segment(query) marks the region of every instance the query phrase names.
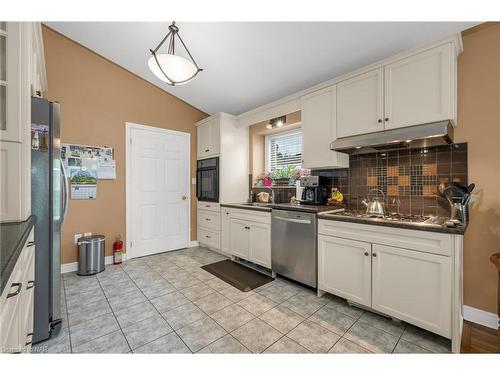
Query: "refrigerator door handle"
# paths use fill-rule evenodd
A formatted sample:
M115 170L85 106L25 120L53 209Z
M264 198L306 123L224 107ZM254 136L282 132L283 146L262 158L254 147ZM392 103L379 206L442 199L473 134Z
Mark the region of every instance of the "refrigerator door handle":
M64 191L63 196L64 199L62 216L61 225L64 223L67 215L68 205L68 196L69 192L68 181L67 177L66 170L62 161L61 159L60 163L62 174Z

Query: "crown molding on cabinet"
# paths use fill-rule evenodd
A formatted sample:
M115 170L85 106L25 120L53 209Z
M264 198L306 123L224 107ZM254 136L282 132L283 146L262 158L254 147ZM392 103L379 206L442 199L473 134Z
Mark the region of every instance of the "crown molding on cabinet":
M461 34L459 33L433 43L406 51L371 64L334 78L272 102L235 116L238 127L246 127L273 118L285 115L302 109L300 97L335 84L339 82L374 69L381 66L394 62L412 55L420 53L446 43L452 43L455 48L455 59L463 50L463 46Z

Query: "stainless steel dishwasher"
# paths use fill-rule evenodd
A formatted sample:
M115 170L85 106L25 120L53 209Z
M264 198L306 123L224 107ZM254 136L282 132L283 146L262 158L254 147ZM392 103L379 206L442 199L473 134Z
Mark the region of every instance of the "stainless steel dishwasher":
M272 270L276 273L309 286L315 288L317 287L317 255L316 214L289 210L281 210L273 208L271 216L272 217L271 238L271 250Z

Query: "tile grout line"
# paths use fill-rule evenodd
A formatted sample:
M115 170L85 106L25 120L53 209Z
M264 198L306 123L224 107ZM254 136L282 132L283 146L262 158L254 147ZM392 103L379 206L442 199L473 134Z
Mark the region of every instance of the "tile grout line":
M129 348L130 352L132 352L132 349L127 339L125 333L124 335L123 329L117 318L114 310L109 302L109 300L103 288L102 287L101 282L98 280L100 279L96 277L98 283L110 308L114 318L117 323L120 330ZM123 269L120 264L120 266L119 267ZM102 337L106 335L101 336ZM125 270L124 271L126 274ZM129 278L128 274L127 275Z
M161 317L169 326L176 335L183 343L189 351L193 352L190 347L186 344L182 338L173 327L169 324L167 320L151 301L144 293L142 290L130 276L125 269L124 271L134 284L137 287L147 300L160 315ZM139 348L149 344L171 333L168 333L156 339L137 348L135 349L139 349ZM159 273L148 265L148 267L152 269L153 271L157 273L164 279ZM176 290L182 294L175 286L169 283L172 287L176 288ZM197 320L195 321L197 321L201 319L201 318ZM131 349L131 350L133 354L133 350ZM165 279L167 282L169 281Z
M71 329L70 325L68 308L66 291L66 287L64 278L62 278L63 291L65 300L65 304L66 316L68 327L68 336L70 348L70 353L73 353L72 343L71 336Z

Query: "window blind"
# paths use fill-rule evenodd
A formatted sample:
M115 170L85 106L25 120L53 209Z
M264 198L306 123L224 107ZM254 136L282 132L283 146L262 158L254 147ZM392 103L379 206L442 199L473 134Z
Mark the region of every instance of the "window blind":
M302 131L295 131L290 133L273 135L268 137L268 148L269 152L268 159L269 171L272 172L288 165L301 166L302 162Z

